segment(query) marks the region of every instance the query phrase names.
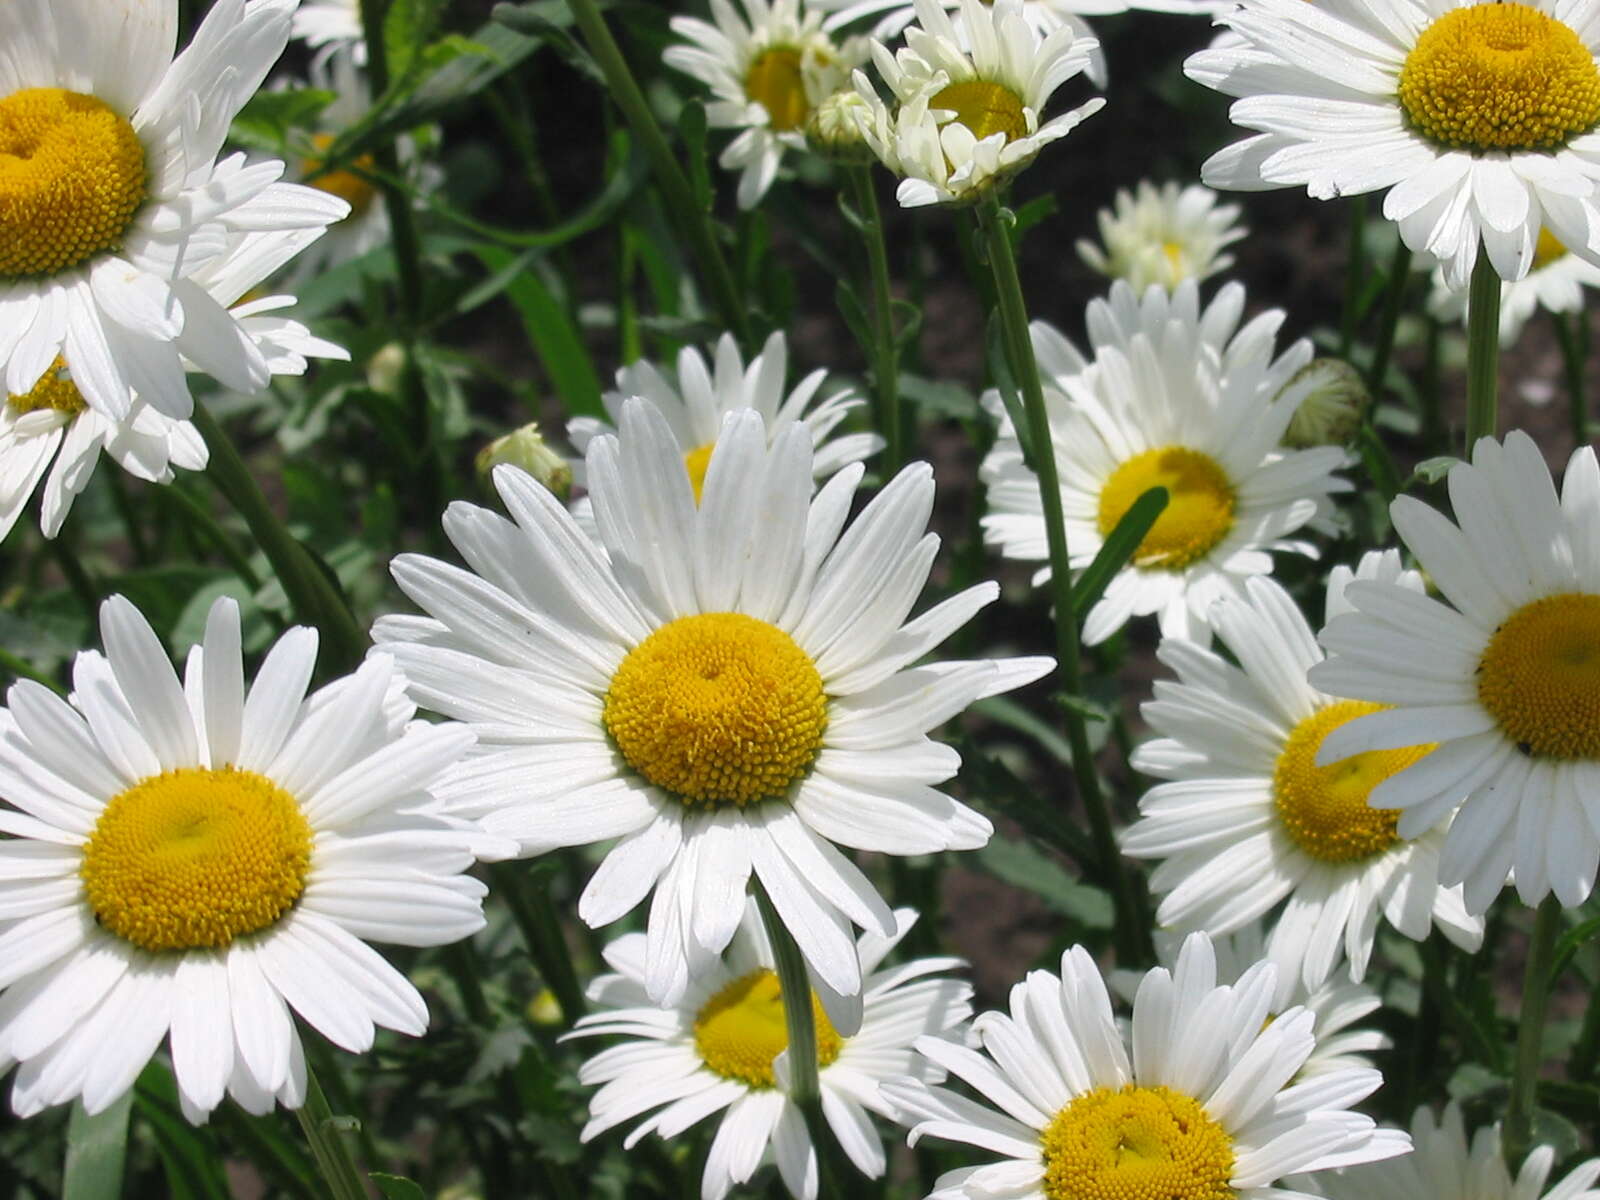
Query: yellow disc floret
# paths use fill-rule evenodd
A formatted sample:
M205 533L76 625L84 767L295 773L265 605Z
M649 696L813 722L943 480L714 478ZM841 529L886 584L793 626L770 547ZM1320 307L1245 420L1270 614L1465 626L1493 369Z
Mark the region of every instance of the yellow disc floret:
M745 89L748 99L761 105L768 114L768 127L776 132L789 132L802 127L811 109L805 91L801 50L791 46L773 46L757 56L748 69L745 80Z
M1476 4L1447 11L1419 35L1400 72L1398 99L1413 126L1432 141L1446 147L1478 151L1555 149L1600 122L1600 72L1591 53L1569 26L1526 4L1506 2Z
M0 98L0 278L51 274L78 265L98 253L117 248L146 192L144 149L130 122L94 96L53 88L31 88Z
M708 1069L725 1078L739 1081L759 1090L775 1087L773 1060L788 1047L788 1039L784 1006L778 977L771 969L759 969L738 978L717 992L696 1014L694 1033L696 1050ZM844 1044L813 992L811 997L819 1064L824 1067L836 1060Z
M295 799L259 773L227 767L215 770L195 767L175 769L146 779L113 797L103 810L86 845L80 870L90 908L104 928L146 951L157 952L225 947L237 938L272 926L296 903L304 888L310 863L311 830Z
M604 700L603 723L626 761L648 781L690 803L742 805L780 796L809 769L821 746L827 720L827 703L817 666L787 633L764 621L743 614L724 612L683 616L657 629L627 655L613 676Z
M1320 861L1338 863L1358 862L1387 850L1399 840L1396 830L1400 810L1370 808L1367 798L1377 785L1413 764L1434 748L1432 744L1360 753L1325 766L1315 765L1316 754L1328 733L1351 720L1382 710L1386 706L1362 701L1338 701L1319 710L1296 724L1279 756L1273 777L1274 805L1283 830L1301 851Z
M1231 1137L1194 1098L1164 1087L1145 1087L1129 1084L1119 1089L1099 1088L1076 1097L1052 1119L1040 1138L1045 1170L1042 1190L1050 1200L1232 1200L1236 1193L1229 1183L1235 1159Z
M689 476L696 505L701 502L704 485L715 444L715 442L701 445L687 452L684 456L685 467Z
M87 406L78 389L66 371L64 360L59 355L28 393L9 396L7 402L13 411L19 415L44 410L52 410L70 417L82 412Z
M1564 244L1546 228L1542 228L1536 243L1532 270L1540 270L1565 257L1569 252Z
M935 94L927 106L931 110L949 110L955 113L954 121L965 126L979 141L1001 132L1007 143L1026 136L1028 131L1023 102L1015 92L1000 83L977 79L951 83Z
M1140 568L1178 571L1205 557L1233 528L1236 504L1235 488L1220 465L1211 456L1185 447L1171 446L1144 452L1119 465L1105 483L1099 496L1097 522L1102 537L1109 535L1140 496L1153 487L1166 487L1170 498L1168 504L1135 551L1132 562Z
M345 200L352 210L344 220L354 220L369 210L376 195L376 189L368 176L376 167L375 159L368 153L352 160L350 169L323 171L325 159L318 157L308 157L302 161L301 170L309 186ZM312 143L318 151L327 151L337 139L330 133L320 133L313 136Z
M1476 690L1481 704L1495 718L1505 735L1530 757L1600 760L1600 594L1566 593L1540 599L1518 609L1493 634L1479 661Z

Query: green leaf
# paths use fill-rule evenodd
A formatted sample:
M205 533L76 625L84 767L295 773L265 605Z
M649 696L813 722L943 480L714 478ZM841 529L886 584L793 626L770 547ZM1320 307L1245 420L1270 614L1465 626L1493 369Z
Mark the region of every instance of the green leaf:
M684 141L689 180L695 201L702 211L710 212L713 205L713 191L707 157L707 119L704 107L698 100L690 100L683 105L678 118L678 130Z
M1020 779L999 759L984 754L973 740L965 739L961 747L962 759L961 776L971 795L982 798L994 808L1018 823L1031 836L1065 851L1082 866L1093 864L1097 858L1088 838L1069 818L1060 804Z
M135 1090L134 1104L142 1125L151 1131L164 1167L168 1200L230 1200L230 1191L221 1166L222 1158L214 1141L208 1133L189 1124L179 1110L173 1081L165 1068L152 1063L141 1075Z
M1057 197L1052 193L1047 193L1024 204L1015 210L1012 236L1014 244L1020 246L1025 234L1035 226L1056 212L1058 208Z
M504 290L522 317L525 331L568 415L605 416L601 398L600 380L578 333L563 307L559 304L535 273L527 270L510 282ZM482 246L474 250L477 256L492 273L504 269L513 257L510 251L495 247Z
M402 1176L369 1171L368 1176L387 1200L426 1200L426 1193L416 1182Z
M1167 488L1157 486L1145 491L1129 508L1104 542L1094 559L1080 576L1074 587L1074 604L1080 623L1119 571L1128 563L1151 528L1170 502Z
M1585 943L1600 935L1600 917L1596 917L1581 922L1564 933L1555 946L1549 978L1553 983L1566 969L1578 949Z
M230 140L249 148L275 152L281 151L288 139L290 131L314 128L320 114L335 98L335 93L327 90L306 88L277 91L261 91L255 94L234 119L230 132Z
M134 1092L130 1089L105 1110L92 1116L86 1112L80 1100L74 1102L69 1123L63 1187L63 1200L115 1200L121 1193L129 1121Z
M933 380L910 373L901 373L898 382L902 398L911 402L927 417L967 421L979 419L981 411L979 400L966 386L952 380Z
M852 284L848 280L840 279L835 287L835 302L844 321L857 342L870 358L873 348L871 325L866 309Z
M1098 889L1074 879L1058 862L1027 842L997 836L975 854L981 868L1003 881L1037 896L1053 909L1077 922L1082 928L1100 930L1109 929L1113 923L1114 911L1110 899Z
M392 87L402 91L413 74L420 71L425 49L437 28L446 0L392 0L384 16L383 38Z
M1452 468L1462 462L1458 457L1446 455L1429 458L1418 463L1413 471L1412 480L1433 484L1446 477Z

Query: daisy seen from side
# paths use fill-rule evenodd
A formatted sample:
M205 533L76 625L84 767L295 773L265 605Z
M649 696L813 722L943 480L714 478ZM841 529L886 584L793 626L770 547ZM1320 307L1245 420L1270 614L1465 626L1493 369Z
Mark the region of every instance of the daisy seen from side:
M480 744L444 789L450 803L497 834L519 840L523 855L617 838L580 897L579 916L598 928L650 897L646 985L653 1002L676 1004L700 963L720 954L735 933L751 875L758 878L810 964L831 1021L845 1035L859 1022L861 977L850 924L889 935L892 912L840 846L900 855L982 846L992 831L986 818L936 789L956 772L960 756L926 734L980 698L1016 688L1051 669L1048 657L915 664L998 595L993 583L974 586L907 621L937 553L938 537L924 532L934 493L928 465L907 466L845 527L862 466L844 468L812 495L811 432L795 422L769 441L760 413L744 409L725 417L697 506L672 424L645 399L625 402L617 434L594 438L586 461L598 546L547 491L513 468L497 467L493 478L513 521L459 502L446 511L444 527L471 570L411 554L395 559L393 575L427 617L383 617L373 636L400 661L419 704L473 725Z
M1063 955L1060 975L1035 970L1012 989L1008 1012L983 1012L971 1025L977 1048L928 1039L917 1042L918 1051L983 1097L979 1102L949 1088L909 1080L882 1085L915 1140L927 1137L963 1142L1001 1156L1001 1162L951 1171L940 1178L928 1200L1170 1200L1174 1195L1209 1200L1300 1200L1309 1194L1272 1186L1286 1175L1388 1158L1411 1148L1405 1134L1376 1128L1372 1120L1350 1109L1383 1082L1377 1071L1351 1067L1295 1080L1314 1047L1311 1014L1294 1007L1268 1023L1276 977L1271 963L1256 964L1233 985L1218 985L1211 942L1198 933L1185 942L1173 968L1155 967L1143 978L1133 1004L1129 1033L1119 1028L1105 985L1088 951L1076 946Z
M800 1110L787 1094L785 1006L767 939L752 902L724 957L699 974L676 1005L660 1009L647 998L645 937L632 933L608 945L604 957L616 973L595 979L588 994L600 1010L581 1019L571 1037L619 1035L627 1039L589 1059L580 1070L580 1082L596 1086L583 1136L585 1142L624 1122L652 1113L627 1135L626 1148L651 1133L670 1140L716 1112L723 1115L706 1157L701 1193L705 1200L722 1200L734 1185L747 1183L764 1162L774 1161L788 1191L799 1200L815 1200L819 1192L816 1153ZM818 1037L821 1104L829 1129L856 1169L871 1178L882 1177L888 1163L871 1114L893 1118L878 1086L884 1079L907 1076L937 1083L945 1074L911 1047L921 1037L942 1039L971 1015L971 985L941 974L962 965L958 958L927 958L885 967L884 960L916 922L915 912L897 908L892 934L865 933L858 939L863 983L863 1016L858 1033L842 1037L813 996Z
M248 691L244 683L237 604L216 600L181 681L143 615L119 595L101 605L105 651L79 654L68 700L29 680L14 684L0 713L0 829L10 836L0 845L0 1066L17 1065L11 1103L20 1116L78 1098L92 1114L114 1102L167 1040L182 1108L191 1121L203 1121L226 1093L254 1114L304 1100L305 1060L294 1017L352 1053L369 1049L377 1026L421 1035L428 1017L421 995L367 943L429 946L450 943L481 929L483 886L463 872L500 842L441 812L430 788L473 741L463 726L414 722L391 658L375 654L359 671L306 696L318 642L313 630L294 628L273 645Z
M1382 581L1352 583L1346 593L1353 610L1332 620L1320 635L1329 657L1310 672L1315 687L1384 707L1329 734L1318 754L1319 761L1427 742L1435 748L1372 792L1372 804L1399 811L1398 835L1413 836L1453 815L1440 857L1440 882L1461 885L1468 911L1483 913L1514 871L1518 894L1531 905L1553 892L1565 907L1580 904L1592 893L1600 851L1600 567L1600 470L1593 447L1581 447L1570 457L1559 495L1537 446L1527 434L1514 430L1502 442L1483 437L1473 449L1472 461L1452 467L1447 482L1454 522L1415 498L1400 497L1390 506L1395 528L1441 595L1439 600Z

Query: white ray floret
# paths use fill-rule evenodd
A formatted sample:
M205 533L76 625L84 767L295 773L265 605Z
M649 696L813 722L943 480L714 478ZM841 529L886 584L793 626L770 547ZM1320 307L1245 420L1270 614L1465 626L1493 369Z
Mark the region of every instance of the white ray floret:
M1584 312L1587 289L1600 288L1600 267L1573 254L1547 231L1541 230L1533 262L1527 276L1503 285L1500 297L1499 336L1502 347L1515 343L1529 319L1540 309L1559 315ZM1468 291L1452 289L1446 284L1443 270L1435 270L1428 309L1440 318L1467 322Z
M1187 278L1202 281L1232 266L1234 259L1224 248L1246 236L1246 229L1237 223L1240 211L1237 205L1216 205L1217 193L1196 183L1182 187L1171 181L1158 188L1149 181L1140 181L1136 191L1118 190L1113 209L1103 209L1096 215L1103 245L1080 239L1075 247L1086 264L1109 278L1125 280L1138 295L1154 283L1171 290Z

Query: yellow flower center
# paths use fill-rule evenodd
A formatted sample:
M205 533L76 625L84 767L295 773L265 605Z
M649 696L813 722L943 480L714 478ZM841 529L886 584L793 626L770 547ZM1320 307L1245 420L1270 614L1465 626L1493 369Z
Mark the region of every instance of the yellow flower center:
M1077 1096L1053 1118L1040 1137L1045 1168L1043 1191L1048 1200L1232 1200L1236 1193L1229 1183L1235 1159L1231 1137L1191 1096L1162 1087L1145 1087L1129 1084L1117 1090L1102 1088Z
M351 211L344 220L354 219L365 213L370 207L376 195L376 189L369 179L358 172L372 173L376 165L372 155L364 154L351 161L352 168L329 171L319 174L326 160L320 157L309 157L302 160L301 171L308 180L308 185L344 200L350 205ZM312 143L318 151L325 151L335 143L335 135L320 132L312 137Z
M1001 84L983 80L968 80L949 84L938 92L929 103L929 109L954 111L954 121L965 126L979 141L1001 132L1007 143L1026 136L1027 128L1023 102L1017 94Z
M101 252L116 248L146 194L144 149L130 122L95 97L57 88L30 88L0 98L0 277L50 275L75 266Z
M1477 4L1448 11L1422 32L1406 59L1399 78L1399 102L1413 125L1430 140L1447 147L1480 151L1553 149L1593 127L1600 118L1600 74L1592 55L1569 26L1524 3L1499 2Z
M684 454L684 463L689 476L695 501L697 505L701 502L704 485L715 445L714 442L701 445Z
M827 703L817 666L787 633L768 623L739 613L723 612L683 616L657 629L626 656L614 675L604 701L602 721L627 763L648 781L688 803L740 805L782 796L793 782L805 774L820 749L827 722Z
M761 105L767 111L769 128L776 132L788 132L801 127L810 113L804 85L801 50L788 46L776 46L763 51L752 63L745 78L745 88L748 99Z
M1537 758L1600 760L1600 594L1568 593L1542 598L1520 608L1495 631L1481 657L1477 673L1478 699L1520 750Z
M1170 501L1139 545L1131 561L1144 569L1181 570L1205 557L1233 528L1236 503L1235 489L1220 465L1208 455L1178 445L1147 451L1121 464L1104 484L1099 497L1097 524L1102 537L1109 535L1140 496L1153 487L1166 487Z
M776 1086L772 1063L788 1046L785 1012L778 978L772 970L761 968L736 979L717 992L700 1010L694 1022L695 1047L708 1069L725 1078L741 1082L760 1090ZM820 1067L835 1062L844 1044L813 992L811 999Z
M1546 229L1542 227L1536 244L1532 270L1543 269L1569 254L1564 244Z
M1339 701L1323 708L1296 724L1277 760L1273 781L1275 810L1287 835L1306 855L1324 862L1343 863L1360 861L1385 851L1399 840L1396 830L1400 810L1370 808L1367 797L1378 784L1413 764L1434 748L1432 744L1360 753L1325 766L1315 765L1316 754L1327 734L1350 720L1384 709L1384 705L1361 701Z
M102 926L148 952L226 947L236 938L270 927L297 902L305 886L310 863L311 830L294 798L261 775L229 766L220 769L180 768L150 777L113 797L103 810L86 845L80 871L90 907Z
M29 392L21 395L10 395L7 402L16 414L21 415L42 410L53 410L73 417L88 407L67 372L64 360L58 356Z

